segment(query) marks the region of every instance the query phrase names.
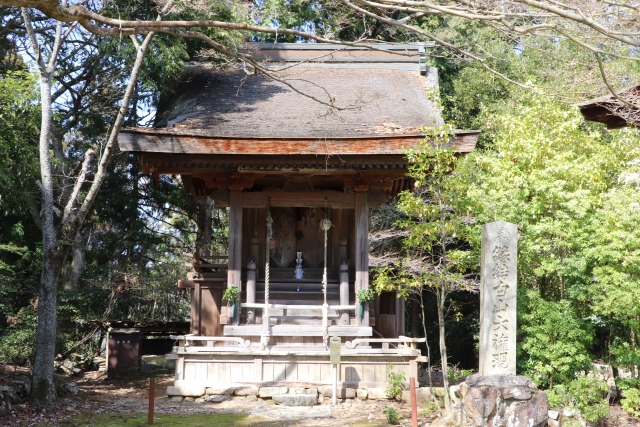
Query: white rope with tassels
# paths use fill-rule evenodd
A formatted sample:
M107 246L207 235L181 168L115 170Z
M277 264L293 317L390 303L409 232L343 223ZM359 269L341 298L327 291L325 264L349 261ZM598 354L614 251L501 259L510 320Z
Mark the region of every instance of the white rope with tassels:
M266 254L265 271L265 281L264 300L263 323L266 321L267 325L263 325L263 330L261 336L261 349L264 350L270 339L269 299L270 264L270 242L273 234L272 229L272 225L273 221L270 210L270 207L267 208L266 224L267 228L266 239L266 246L265 250Z
M328 242L327 233L331 226L331 222L327 217L321 220L320 226L324 232L324 260L323 283L323 287L324 301L322 313L323 315L323 343L325 347L328 345L329 334L328 333L328 315L327 292L328 281L327 276L327 248Z

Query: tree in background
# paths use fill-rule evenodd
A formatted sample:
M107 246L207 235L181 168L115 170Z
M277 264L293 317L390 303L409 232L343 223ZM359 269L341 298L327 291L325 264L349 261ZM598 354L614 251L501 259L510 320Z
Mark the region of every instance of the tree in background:
M22 25L18 29L14 19L5 28L10 34L12 30L25 31L28 36L30 47L26 52L32 56L39 74L41 119L40 130L40 177L39 182L41 210L36 222L42 231L43 243L41 251L42 263L38 297L33 306L37 309L38 321L32 397L35 405L40 407L52 404L55 397L55 389L52 378L56 341L57 309L57 283L63 275L68 288L75 288L83 272L87 225L86 219L103 183L109 173L109 162L113 154L118 133L127 118L133 116L133 123L138 124L136 117L144 97L137 82L138 75L144 70L148 80L153 77L153 71L166 75L181 70L156 66L156 71L151 66L153 61L144 61L145 54L150 45L153 33L148 34L141 40L132 35L133 49L121 48L121 44L83 32L76 23L66 24L59 22L52 26L51 21L42 16L32 17L27 9L22 9ZM156 50L159 61L163 63L172 57L172 49ZM71 268L65 271L64 265L66 256L71 249L73 254ZM122 76L122 67L132 67L129 77ZM156 15L160 16L168 10L155 12L150 8ZM92 163L97 156L96 167ZM134 108L130 113L131 100Z
M35 321L23 323L18 311L23 309L21 314L33 320L34 312L27 308L37 286L37 278L33 275L33 270L39 270L41 263L37 242L39 232L35 226L34 219L38 219L37 206L32 196L38 192L35 182L38 176L37 151L37 142L40 110L36 102L37 98L34 76L21 69L21 64L12 64L10 68L3 70L0 80L0 160L0 282L0 312L6 314L6 323L3 318L0 324L0 333L6 329L12 330L13 334L3 346L13 359L25 363L32 353L35 343ZM16 53L12 51L5 56L11 57Z
M590 244L584 249L589 263L593 265L592 284L581 297L593 303L594 319L599 320L616 320L612 325L611 359L619 366L624 367L637 379L640 362L640 349L637 344L640 333L640 237L638 233L640 226L640 183L638 166L640 159L636 158L628 161L617 178L617 185L602 195L602 202L595 213Z
M618 89L637 83L637 75L631 76L628 71L636 67L639 59L635 53L640 44L637 34L637 20L640 10L637 4L596 0L591 1L573 0L562 2L547 0L457 1L434 0L409 2L394 0L340 0L343 4L359 15L401 28L420 37L437 43L437 56L453 60L474 61L483 69L508 82L541 93L551 93L563 98L582 99L607 92L612 93L619 103L629 109L629 113L636 113L640 108L635 98L615 94ZM589 74L576 74L577 80L567 79L561 87L530 82L527 75L522 79L504 72L500 67L505 55L495 56L484 38L475 37L471 31L466 38L460 38L457 30L447 31L460 25L492 32L496 40L503 40L511 45L511 50L516 52L537 51L547 59L546 70L553 70L556 63L573 63L577 69L589 69ZM557 45L563 45L578 55L572 56L558 55ZM412 16L410 20L398 16L399 12ZM626 67L618 67L622 61ZM435 21L439 25L429 25Z
M638 285L633 264L638 247L631 231L635 223L633 198L639 196L633 180L636 160L640 154L637 131L625 130L608 132L599 125L585 122L575 107L568 107L540 97L516 91L508 102L484 107L486 124L492 133L492 140L486 147L461 159L455 176L466 189L465 203L472 208L471 214L481 223L502 219L517 223L519 227L518 284L520 290L518 300L519 343L518 348L518 371L546 387L574 382L576 372L589 371L593 360L604 359L615 365L632 363L634 352L630 351L634 337L636 292L631 290ZM470 237L472 245L479 245L480 233Z
M440 360L443 374L445 411L451 411L447 370L449 366L446 341L445 317L451 308L448 296L455 291L477 289L474 278L471 252L467 250L465 236L468 232L471 219L455 207L455 198L461 190L455 187L456 181L451 179L457 160L455 153L450 149L441 146L451 138L451 129L446 127L428 132L423 144L416 148L408 150L407 157L411 165L407 175L415 180L415 190L400 193L396 206L399 216L392 226L406 231L401 239L402 251L396 254L397 260L395 264L377 268L375 274L374 285L378 293L385 291L397 291L398 296L415 297L424 310L422 295L425 290L433 293L436 299ZM426 327L423 319L423 328L426 337Z

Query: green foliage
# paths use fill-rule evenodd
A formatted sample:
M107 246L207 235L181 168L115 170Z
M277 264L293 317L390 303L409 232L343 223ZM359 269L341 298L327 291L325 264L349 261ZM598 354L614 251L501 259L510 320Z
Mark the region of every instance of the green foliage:
M239 290L237 286L228 286L225 290L223 294L222 299L229 302L237 302L239 297Z
M37 158L37 148L39 129L39 108L34 102L37 98L35 87L36 81L34 76L25 71L8 71L4 77L0 78L0 213L6 216L7 214L24 215L28 213L29 204L33 202L31 192L38 191L34 181L38 175L39 169Z
M431 417L435 414L439 413L440 409L439 405L432 401L431 401L427 403L426 409L421 410L421 415L424 417Z
M623 396L620 401L623 410L627 412L627 413L636 417L640 417L640 389L636 388L630 388L623 391Z
M385 415L389 424L395 424L399 423L400 419L400 415L396 409L392 407L388 407L382 411Z
M35 350L37 319L37 313L30 307L25 307L18 312L16 316L11 316L6 319L8 327L4 333L0 340L0 363L11 363L21 365L30 365L35 355ZM5 318L0 320L5 321Z
M402 383L405 381L405 374L403 371L395 372L393 370L393 365L388 365L386 369L387 379L387 387L385 391L388 397L398 400L401 400L403 391Z
M635 355L622 351L630 340L629 330L637 327L637 312L636 252L640 245L633 236L638 222L633 205L637 188L633 181L636 159L640 157L639 134L632 130L605 132L601 127L585 122L577 110L534 95L514 91L510 102L487 112L485 124L492 134L492 144L460 159L453 177L459 181L458 210L465 209L480 224L500 219L516 223L519 231L518 252L518 311L520 327L518 345L519 372L532 377L542 387L572 380L573 371L584 370L595 357L608 357L625 354L629 363ZM476 226L467 235L473 259L477 259L480 247L480 227ZM611 333L612 353L608 354L607 343L595 340L597 327L604 337Z
M579 318L569 300L561 300L556 302L543 300L535 291L524 291L520 293L518 312L519 316L519 333L525 337L519 348L518 363L519 369L524 375L529 377L538 385L542 387L552 386L559 383L567 383L572 380L576 371L589 370L591 363L591 356L589 352L589 348L594 338L594 331L589 323Z
M557 385L550 389L547 393L549 400L549 406L552 408L574 408L580 410L581 414L587 421L594 422L606 418L609 414L609 403L608 399L609 389L605 381L586 375L578 375L575 379L569 382L565 385Z
M407 152L407 157L410 162L409 176L415 179L416 191L405 191L400 194L396 206L397 210L402 216L392 224L397 228L408 230L408 235L401 241L406 259L399 266L385 266L377 269L374 284L378 292L397 289L400 295L407 296L413 292L419 292L423 289L430 289L435 292L444 292L443 296L452 290L466 288L464 273L473 267L473 259L468 251L464 250L465 238L470 229L463 216L454 206L458 193L463 190L457 186L458 182L451 179L451 175L458 160L453 151L441 145L451 137L452 128L446 127L429 130L425 140L420 146ZM417 260L423 263L418 268Z
M622 395L620 402L621 406L627 413L636 417L640 417L640 379L634 378L621 379L617 378L616 384Z
M566 388L563 384L559 384L550 388L546 391L548 399L549 408L562 408L568 405L568 400Z
M447 375L450 380L454 382L458 382L463 381L475 371L472 369L462 369L458 370L451 366L447 366Z
M573 404L580 410L583 416L587 421L594 422L607 417L609 414L609 402L608 400L609 388L604 380L599 379L584 375L579 375L576 379L570 382L568 386L568 392L572 399Z
M374 300L375 296L375 294L372 288L364 288L357 291L357 297L358 301L363 302L370 302Z

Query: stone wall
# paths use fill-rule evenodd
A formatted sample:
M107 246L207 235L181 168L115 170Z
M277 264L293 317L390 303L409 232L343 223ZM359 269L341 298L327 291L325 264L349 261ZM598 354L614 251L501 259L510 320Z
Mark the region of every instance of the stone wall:
M25 376L19 376L7 385L0 385L0 417L10 415L14 405L18 404L22 399L30 394L31 382L29 378Z

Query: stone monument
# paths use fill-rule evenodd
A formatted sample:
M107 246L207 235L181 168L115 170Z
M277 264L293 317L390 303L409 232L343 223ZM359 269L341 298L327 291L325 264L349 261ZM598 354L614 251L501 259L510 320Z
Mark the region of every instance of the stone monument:
M479 375L516 375L516 328L517 274L517 225L502 221L491 223L483 225L482 232L481 276L480 293L480 310Z
M481 427L546 427L548 418L548 400L545 392L539 390L531 380L523 376L516 375L516 314L517 292L517 225L502 221L498 221L483 225L482 232L481 278L480 293L480 334L479 373L471 376L464 382L451 388L451 397L457 410L454 415L458 424L464 424Z

